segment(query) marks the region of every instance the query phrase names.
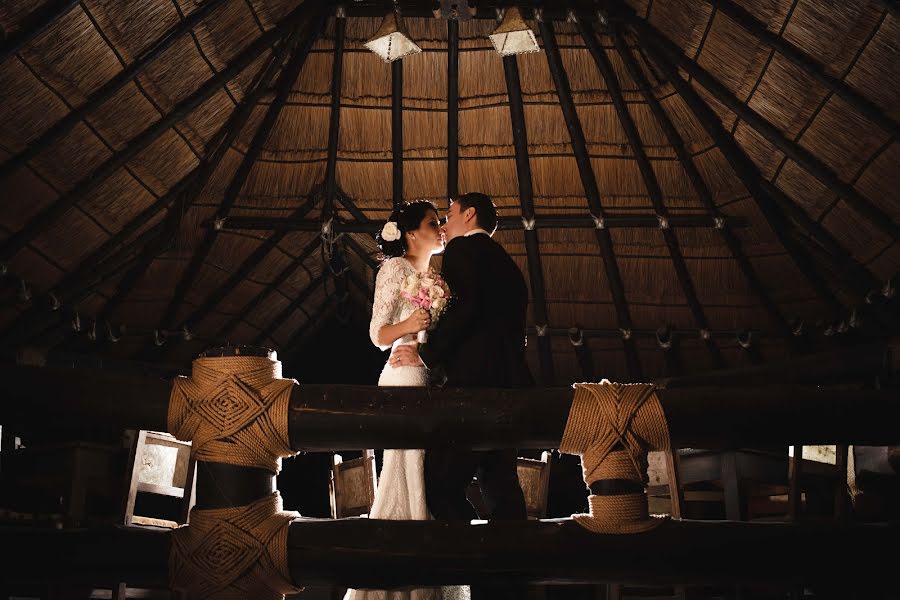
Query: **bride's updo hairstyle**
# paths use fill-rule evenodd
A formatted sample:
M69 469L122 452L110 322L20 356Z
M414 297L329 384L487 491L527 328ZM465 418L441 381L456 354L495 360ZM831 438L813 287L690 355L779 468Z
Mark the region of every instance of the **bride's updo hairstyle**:
M404 256L408 251L405 233L417 230L428 213L432 211L437 212L435 205L430 201L422 199L404 203L394 209L384 226L376 235L376 241L384 259Z

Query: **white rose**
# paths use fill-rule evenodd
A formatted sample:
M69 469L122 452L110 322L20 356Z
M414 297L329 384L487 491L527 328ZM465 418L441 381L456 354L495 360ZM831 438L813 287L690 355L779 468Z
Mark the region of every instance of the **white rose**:
M441 297L434 300L432 304L433 309L437 311L441 311L446 303L446 299Z
M430 277L426 277L421 280L421 283L422 287L426 288L430 288L435 285L435 280Z
M444 295L444 290L440 286L434 285L430 289L430 296L437 298L442 298Z
M414 288L417 285L418 279L416 275L409 275L406 279L405 285L410 288Z
M385 223L382 229L381 234L382 239L388 242L392 242L400 239L401 234L396 222L389 221Z

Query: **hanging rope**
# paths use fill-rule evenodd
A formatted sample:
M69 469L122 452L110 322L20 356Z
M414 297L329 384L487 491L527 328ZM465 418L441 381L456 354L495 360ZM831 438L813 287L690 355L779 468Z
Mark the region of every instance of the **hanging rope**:
M198 460L261 468L277 474L281 467L281 458L294 455L289 442L287 417L292 388L297 381L281 378L281 362L263 357L238 356L232 357L199 358L194 360L191 377L179 377L174 380L168 410L168 430L179 439L192 441L192 455Z
M188 590L191 598L225 600L277 600L283 599L285 594L301 591L292 582L289 573L287 539L290 522L300 513L283 511L282 500L277 491L247 506L232 508L203 510L193 509L190 516L190 525L178 528L173 532L169 563L170 583L173 590Z
M572 515L575 521L592 532L617 534L634 533L651 529L663 521L649 516L645 488L647 481L647 455L649 450L664 450L670 447L667 423L653 385L649 384L618 384L604 380L599 384L586 383L574 385L575 395L560 445L560 452L581 455L584 480L591 490L589 498L590 514Z

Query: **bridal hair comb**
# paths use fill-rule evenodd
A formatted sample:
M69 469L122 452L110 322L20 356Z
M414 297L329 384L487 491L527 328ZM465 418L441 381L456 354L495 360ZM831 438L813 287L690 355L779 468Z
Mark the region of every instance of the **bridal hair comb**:
M387 242L392 242L400 239L401 235L397 222L393 221L387 221L381 231L381 238Z

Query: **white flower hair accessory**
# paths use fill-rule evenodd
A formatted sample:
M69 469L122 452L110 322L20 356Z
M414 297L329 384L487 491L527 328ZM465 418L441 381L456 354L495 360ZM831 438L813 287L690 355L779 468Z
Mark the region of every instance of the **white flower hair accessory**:
M391 242L399 240L401 236L401 233L397 223L393 221L387 221L381 231L381 237L384 241Z

